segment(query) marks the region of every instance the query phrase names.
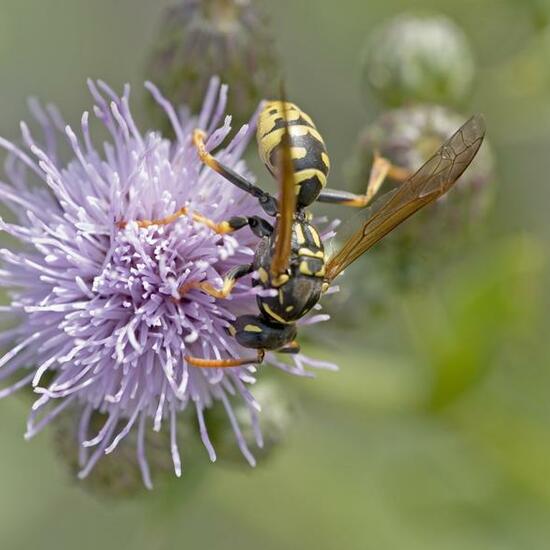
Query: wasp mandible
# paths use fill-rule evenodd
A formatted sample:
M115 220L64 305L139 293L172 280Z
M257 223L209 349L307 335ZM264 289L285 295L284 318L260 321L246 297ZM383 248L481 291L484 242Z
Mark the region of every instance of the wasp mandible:
M208 294L220 299L227 298L240 277L256 272L259 277L253 282L276 295L258 294L257 299L259 314L240 315L228 330L243 347L256 349L256 356L233 359L211 359L186 356L187 363L202 368L222 368L262 363L266 350L290 353L299 352L296 322L310 311L342 271L406 219L421 208L436 200L448 191L472 161L481 145L485 134L484 120L481 115L472 116L413 176L376 154L364 196L325 187L330 165L324 141L311 118L294 104L283 100L265 102L258 121L257 136L259 154L269 172L279 181L278 199L222 164L205 148L205 133L199 129L195 130L193 140L203 163L221 175L230 183L257 198L266 215L274 219L273 223L260 216L239 216L219 222L212 221L198 213L191 213L185 207L164 219L138 222L142 226L171 223L184 214L222 234L235 231L248 226L259 239L253 263L236 267L225 275L222 288L218 289L206 282L191 284ZM399 182L396 189L385 194L364 211L362 225L332 257L326 258L323 242L307 208L317 201L363 208L370 204L388 175ZM183 288L179 290L183 294L190 288Z

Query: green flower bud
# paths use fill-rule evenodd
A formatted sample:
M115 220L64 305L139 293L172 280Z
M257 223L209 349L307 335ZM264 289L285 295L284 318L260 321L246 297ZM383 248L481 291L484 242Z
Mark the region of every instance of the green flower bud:
M426 16L400 15L390 21L376 32L369 41L364 60L363 81L385 105L393 107L419 102L449 104L458 104L470 93L475 67L472 51L465 35L457 25L445 16Z
M532 22L536 30L542 30L547 28L550 23L550 7L547 0L524 0L522 3L530 13Z
M192 112L198 112L204 100L204 92L212 75L218 75L230 88L227 111L233 115L234 125L240 125L248 121L260 100L272 96L277 87L278 65L266 19L254 0L180 0L178 5L168 10L162 24L157 44L149 62L147 78L154 82L171 102L189 107ZM155 113L159 110L154 106Z
M147 492L138 460L138 430L131 430L112 453L103 456L88 475L78 482L84 489L97 496L111 498L127 498L136 496ZM145 430L144 446L151 475L156 485L181 484L181 494L187 494L202 478L203 468L196 465L200 462L190 459L190 471L178 481L174 477L174 467L170 447L170 433L167 425L159 432L149 429ZM54 448L70 472L72 480L80 472L82 466L79 462L79 454L83 452L93 453L96 448L82 449L78 444L78 431L81 413L73 409L63 414L54 425ZM193 449L194 445L195 419L191 414L184 414L178 426L178 433L187 443L185 459L189 459L190 454L194 454ZM103 427L107 417L101 413L93 412L89 426L90 438L94 437ZM121 420L115 431L121 431L128 420Z
M448 194L414 215L371 251L371 270L380 270L373 279L388 281L392 288L407 288L423 280L434 270L458 251L478 233L492 201L494 176L492 156L489 145L485 142L473 162ZM440 106L430 105L420 105L386 112L374 123L367 128L360 137L353 168L355 192L364 192L372 163L373 153L377 151L394 165L414 172L431 157L445 139L449 137L462 125L466 118ZM397 183L388 181L383 188L383 192Z
M286 439L294 413L287 393L272 379L263 378L256 383L252 389L252 393L261 407L261 411L257 415L259 429L254 428L249 408L240 401L233 404L233 409L245 442L258 463L271 456L273 451ZM206 421L210 438L215 449L220 463L241 466L248 466L238 445L223 405L217 404L211 409L207 410ZM262 447L258 446L258 432L261 432Z

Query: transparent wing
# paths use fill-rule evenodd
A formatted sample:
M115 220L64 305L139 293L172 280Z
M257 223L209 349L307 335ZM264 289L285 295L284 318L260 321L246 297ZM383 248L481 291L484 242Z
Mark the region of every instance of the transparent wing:
M292 226L293 224L296 205L296 197L294 171L291 149L290 134L288 128L287 103L283 93L282 95L281 108L284 119L284 130L281 141L281 145L278 149L277 170L277 176L279 184L279 196L278 200L279 208L279 214L276 226L276 232L275 249L271 265L271 269L272 275L277 276L285 272L288 268L291 251Z
M337 253L328 261L326 273L328 281L332 280L343 270L406 219L421 208L437 199L447 192L462 174L474 158L482 143L485 132L484 118L480 115L475 115L470 119L453 135L439 149L413 176L394 190L384 195L366 210L366 218L361 228L355 232Z

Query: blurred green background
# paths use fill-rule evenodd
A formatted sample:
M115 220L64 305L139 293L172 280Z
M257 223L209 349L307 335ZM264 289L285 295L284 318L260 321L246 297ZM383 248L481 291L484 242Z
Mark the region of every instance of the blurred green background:
M404 11L430 9L450 16L465 30L474 47L479 68L470 110L486 114L489 136L496 153L498 190L486 237L448 265L423 289L392 298L388 315L345 329L335 326L323 332L326 345L315 344L315 328L308 332L308 353L339 363L340 373L322 373L313 381L275 375L300 402L289 441L265 464L254 470L209 465L200 486L174 480L173 487L127 501L104 500L88 494L69 476L51 446L51 432L26 444L23 437L28 401L16 398L0 401L0 548L9 550L127 548L152 550L184 548L262 549L547 549L550 538L550 364L548 272L550 129L550 2L531 0L383 0L278 0L265 3L284 67L289 95L313 116L324 136L333 160L332 187L346 180L344 167L359 131L375 114L376 104L366 106L360 91L360 61L365 40L385 19ZM118 90L127 81L134 87L134 111L139 109L145 61L153 43L164 8L173 2L136 0L0 0L0 134L16 139L19 119L27 118L26 96L34 95L57 104L72 124L90 104L85 78L102 78ZM355 277L369 266L367 257L353 267Z

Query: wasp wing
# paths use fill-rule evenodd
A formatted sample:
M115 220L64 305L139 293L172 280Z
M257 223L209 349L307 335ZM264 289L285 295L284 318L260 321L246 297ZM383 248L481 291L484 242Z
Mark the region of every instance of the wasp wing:
M394 190L384 195L366 210L367 217L362 226L327 263L326 278L331 281L354 261L406 219L420 209L445 194L459 178L474 158L482 143L486 131L482 115L475 115L470 119L453 135L439 149L414 175Z
M287 103L282 93L281 110L284 121L284 127L280 145L278 149L277 168L277 177L279 184L279 195L278 199L279 213L276 228L275 248L271 265L271 272L274 277L282 274L288 269L291 252L291 245L292 229L296 205L296 197L294 171L292 156L290 134L288 126Z

